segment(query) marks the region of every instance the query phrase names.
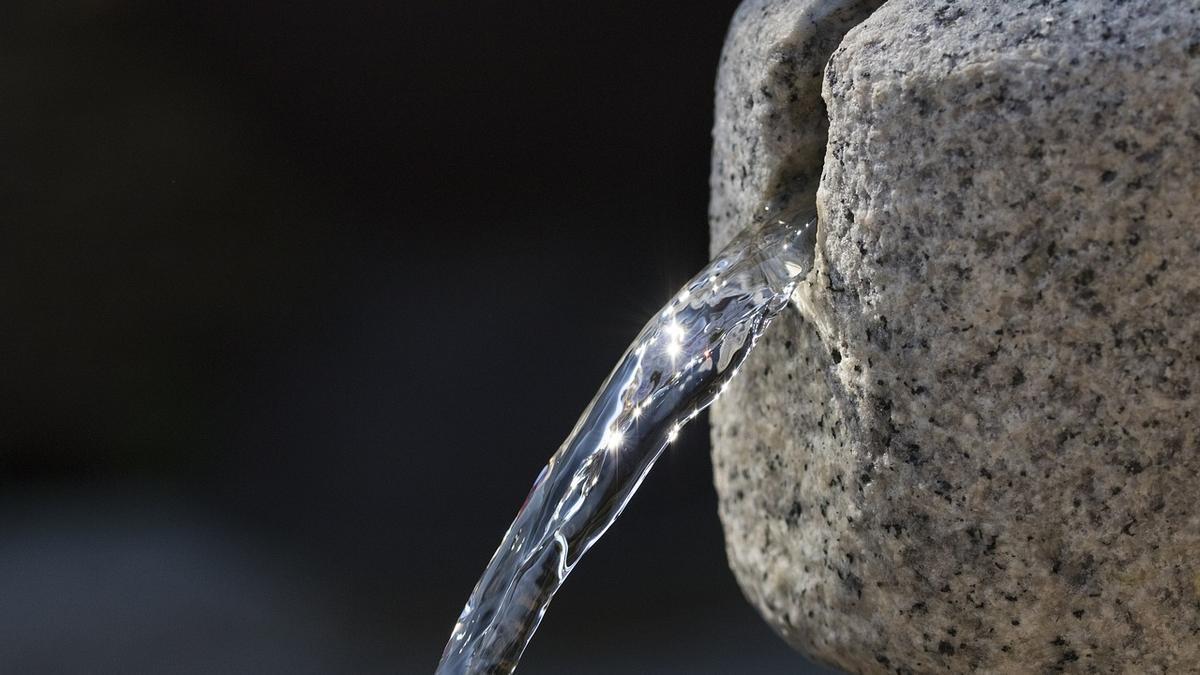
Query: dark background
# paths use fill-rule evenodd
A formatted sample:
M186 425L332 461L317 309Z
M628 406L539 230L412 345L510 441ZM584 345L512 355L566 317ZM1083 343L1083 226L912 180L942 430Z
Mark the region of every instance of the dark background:
M65 0L9 3L0 12L0 367L0 671L27 673L431 673L460 607L534 478L641 324L707 258L706 210L713 79L723 35L736 3L391 2L279 2ZM571 576L529 651L521 673L795 673L806 667L747 606L725 564L703 424L694 424L661 461L623 519Z

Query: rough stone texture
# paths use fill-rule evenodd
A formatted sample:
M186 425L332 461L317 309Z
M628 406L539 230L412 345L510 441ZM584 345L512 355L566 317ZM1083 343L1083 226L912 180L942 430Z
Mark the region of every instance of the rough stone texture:
M737 10L721 58L717 82L710 212L713 255L748 223L767 198L779 203L794 198L811 202L815 197L826 147L827 121L821 90L825 64L847 31L870 15L885 0L807 0L800 2L772 0L746 0Z
M845 36L825 71L823 93L830 121L817 202L821 218L817 267L795 298L799 309L779 319L713 413L714 464L731 565L750 600L791 643L814 657L853 672L1200 672L1200 136L1200 2L890 1ZM803 51L813 40L804 8L828 3L754 1L741 7L728 39L718 87L712 211L713 240L723 241L772 190L806 195L816 166L808 163L821 133L810 74L823 58Z

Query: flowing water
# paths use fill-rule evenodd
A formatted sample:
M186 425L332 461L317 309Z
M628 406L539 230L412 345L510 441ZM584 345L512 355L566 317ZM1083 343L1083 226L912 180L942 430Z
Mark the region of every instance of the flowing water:
M438 667L437 674L511 673L542 618L553 595L582 556L614 522L664 448L676 439L681 427L717 398L771 320L787 306L793 289L812 267L816 223L814 215L766 211L761 221L737 237L648 323L611 373L570 434L543 469L459 617Z

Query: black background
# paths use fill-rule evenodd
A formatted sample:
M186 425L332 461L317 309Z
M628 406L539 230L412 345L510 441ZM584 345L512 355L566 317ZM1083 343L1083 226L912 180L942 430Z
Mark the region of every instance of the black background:
M641 324L707 258L706 212L713 79L723 35L736 3L391 2L65 0L11 3L0 11L0 218L0 366L0 672L312 673L431 672L459 609L534 478ZM703 423L696 423L664 457L623 519L571 576L528 653L521 673L673 673L798 672L806 667L747 606L725 564Z

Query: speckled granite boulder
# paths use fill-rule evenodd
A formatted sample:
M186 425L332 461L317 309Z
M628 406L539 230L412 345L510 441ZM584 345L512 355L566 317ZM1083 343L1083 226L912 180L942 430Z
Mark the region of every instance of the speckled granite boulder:
M715 244L727 239L757 204L777 191L811 199L814 170L821 172L817 203L821 218L817 267L795 298L798 309L778 320L713 413L714 464L730 563L748 597L787 640L813 657L853 672L1200 672L1200 153L1200 2L890 1L845 35L825 70L823 94L830 124L821 167L810 164L819 108L809 74L822 63L804 8L828 3L755 1L744 4L733 24L719 75L711 216Z

